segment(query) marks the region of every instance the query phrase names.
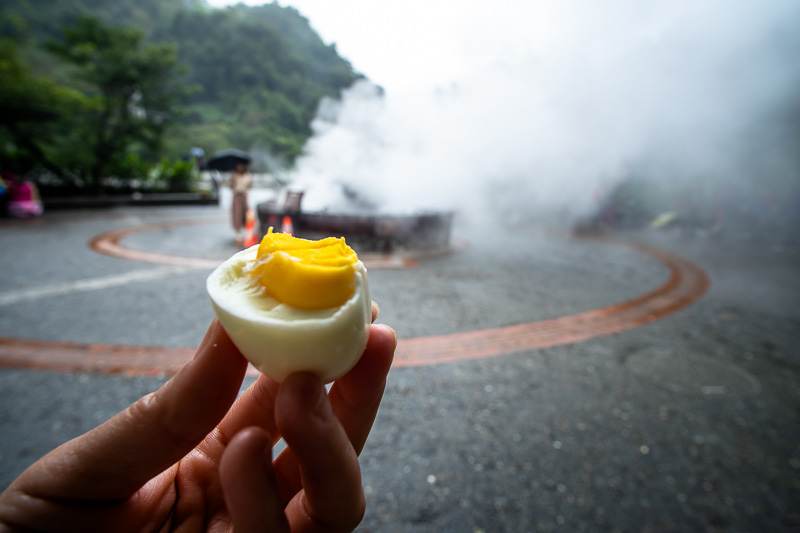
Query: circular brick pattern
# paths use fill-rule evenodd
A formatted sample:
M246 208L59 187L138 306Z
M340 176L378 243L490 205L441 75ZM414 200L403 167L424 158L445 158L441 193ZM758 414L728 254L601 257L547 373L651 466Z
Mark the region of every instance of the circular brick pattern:
M109 231L96 236L89 241L89 246L94 250L100 253L123 259L173 266L180 266L192 268L207 268L212 269L219 265L224 259L218 259L176 255L131 248L123 245L120 241L131 234L184 226L211 224L219 221L206 218L193 220L175 220ZM418 260L429 257L454 253L460 251L464 246L458 245L450 248L425 252L407 253L399 253L387 255L375 254L359 254L368 269L374 269L411 268L419 266Z
M650 292L614 305L548 320L463 333L406 339L399 342L396 358L397 365L412 366L497 356L580 342L595 337L611 334L652 322L686 307L702 296L708 288L709 280L704 271L687 260L673 254L637 244L612 239L593 237L585 237L616 245L630 246L663 262L669 269L670 275L666 283Z
M401 367L436 364L514 354L558 345L575 343L633 328L662 318L691 304L705 293L709 285L708 277L703 270L680 256L642 245L604 237L584 236L610 245L631 247L660 261L668 267L670 275L664 284L645 294L610 306L542 321L468 332L404 339L399 340L394 364ZM194 348L173 348L51 342L0 337L0 366L70 372L84 372L131 375L171 375L178 371L194 354ZM167 227L209 223L208 219L192 221L181 220L106 232L92 239L89 245L96 251L121 258L160 264L201 268L214 268L221 260L179 256L132 249L121 245L119 240L133 233ZM416 257L376 257L365 258L369 268L392 268L417 266Z

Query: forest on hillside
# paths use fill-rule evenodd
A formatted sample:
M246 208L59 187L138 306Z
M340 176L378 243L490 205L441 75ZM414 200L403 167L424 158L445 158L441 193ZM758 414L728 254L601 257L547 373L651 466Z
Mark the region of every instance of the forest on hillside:
M311 134L310 125L322 97L335 96L361 77L333 46L325 44L298 10L273 3L250 7L241 4L221 9L209 8L203 0L17 0L0 7L0 165L21 174L44 174L77 188L96 189L107 178L128 179L147 173L153 166L179 160L194 146L209 154L232 146L265 155L255 166L290 166Z

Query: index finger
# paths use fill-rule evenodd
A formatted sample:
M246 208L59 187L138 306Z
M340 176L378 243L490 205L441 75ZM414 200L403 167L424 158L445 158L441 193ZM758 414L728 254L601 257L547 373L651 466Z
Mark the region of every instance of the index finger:
M322 383L316 375L304 373L297 373L289 376L280 388L276 402L276 421L283 434L296 465L303 489L294 496L281 491L284 498L290 497L286 507L286 512L293 531L324 530L349 531L355 528L363 517L365 504L357 455L339 421L334 414Z
M392 362L396 343L396 334L390 327L383 325L373 325L364 354L353 369L334 383L328 395L331 408L356 454L360 453L372 427L386 384L386 377ZM291 446L283 451L274 462L283 495L286 502L303 487L296 459Z
M385 389L387 376L392 363L397 341L396 333L387 325L373 325L365 354L353 369L333 384L329 396L333 410L346 432L356 452L360 454L374 422Z

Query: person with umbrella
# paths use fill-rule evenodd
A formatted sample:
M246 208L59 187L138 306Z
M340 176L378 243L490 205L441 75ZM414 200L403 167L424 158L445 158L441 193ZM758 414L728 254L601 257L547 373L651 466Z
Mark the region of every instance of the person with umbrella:
M253 180L247 169L250 162L249 155L239 150L230 149L218 152L208 162L208 169L229 172L228 185L233 192L232 211L232 224L235 234L236 244L242 244L244 240L244 231L248 209L248 191L252 186Z
M248 191L252 186L253 180L244 162L237 163L235 171L229 174L228 186L233 190L232 215L232 223L235 234L235 239L237 244L242 244L244 239L244 231L248 209Z

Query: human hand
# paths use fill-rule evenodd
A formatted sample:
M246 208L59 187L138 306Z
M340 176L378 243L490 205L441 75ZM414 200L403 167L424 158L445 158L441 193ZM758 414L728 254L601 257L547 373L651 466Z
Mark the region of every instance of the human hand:
M365 505L357 456L365 443L381 401L396 342L395 333L387 326L372 325L367 348L357 366L333 384L328 395L318 377L305 373L294 374L279 384L261 375L237 400L236 396L248 364L215 319L192 361L156 392L146 396L99 427L55 449L20 475L0 496L0 531L221 531L336 531L353 529L362 519ZM270 447L282 436L288 447L273 461Z

